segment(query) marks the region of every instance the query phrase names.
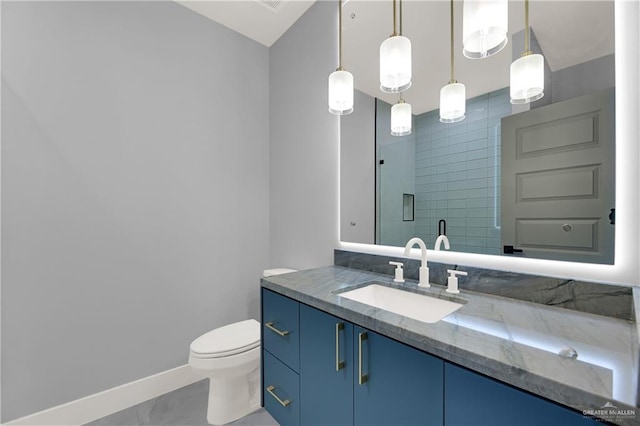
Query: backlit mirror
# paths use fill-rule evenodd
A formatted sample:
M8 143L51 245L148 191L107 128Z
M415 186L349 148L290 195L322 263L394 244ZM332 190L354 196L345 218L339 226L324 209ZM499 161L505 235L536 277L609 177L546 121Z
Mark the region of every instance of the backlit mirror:
M487 59L468 59L462 56L462 2L455 2L454 27L455 78L467 86L466 120L453 124L439 123L439 90L449 80L449 2L429 1L406 1L403 7L403 32L413 44L413 86L403 95L414 111L412 135L400 137L390 136L389 113L398 95L383 94L378 87L378 48L392 30L392 1L351 1L344 6L344 66L354 74L356 93L354 114L341 117L341 241L401 246L412 236L422 237L431 248L438 234L446 232L452 251L613 264L615 214L614 185L614 2L530 1L531 45L545 57L545 97L529 105L515 106L509 102L509 66L523 51L524 10L522 2L509 2L509 42L503 51ZM412 216L407 215L407 199L412 198Z

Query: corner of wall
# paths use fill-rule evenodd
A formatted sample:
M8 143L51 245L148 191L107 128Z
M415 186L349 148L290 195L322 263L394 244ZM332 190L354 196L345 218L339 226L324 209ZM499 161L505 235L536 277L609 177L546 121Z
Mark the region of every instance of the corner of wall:
M332 264L333 250L338 245L339 167L339 118L327 112L327 78L337 62L337 11L333 2L316 2L269 50L270 197L270 236L271 266L303 269Z

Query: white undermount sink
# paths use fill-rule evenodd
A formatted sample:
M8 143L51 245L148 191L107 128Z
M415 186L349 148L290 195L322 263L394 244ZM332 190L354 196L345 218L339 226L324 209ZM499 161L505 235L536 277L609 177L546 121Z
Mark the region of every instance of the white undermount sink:
M439 321L443 318L459 309L463 304L407 291L400 289L373 283L365 286L339 293L338 296L349 299L381 309L427 323L434 323Z

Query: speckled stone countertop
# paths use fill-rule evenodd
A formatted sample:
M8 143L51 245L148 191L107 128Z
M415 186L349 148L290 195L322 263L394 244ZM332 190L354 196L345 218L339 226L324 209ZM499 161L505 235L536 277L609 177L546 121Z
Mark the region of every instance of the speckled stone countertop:
M318 268L261 279L261 286L449 361L580 411L598 409L610 403L622 410L635 410L635 415L606 420L623 425L640 425L640 410L638 406L638 364L639 360L638 327L633 322L467 291L453 297L440 286L434 285L427 289L418 288L414 280L398 285L389 276L338 266ZM428 324L341 297L336 293L373 281L448 300L462 299L464 306L437 323ZM558 354L563 347L573 348L578 354L577 359L563 358Z

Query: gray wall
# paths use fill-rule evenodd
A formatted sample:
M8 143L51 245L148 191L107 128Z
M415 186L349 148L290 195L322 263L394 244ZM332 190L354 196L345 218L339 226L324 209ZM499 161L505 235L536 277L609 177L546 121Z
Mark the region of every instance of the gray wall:
M552 102L554 103L569 99L586 94L615 87L615 55L611 54L553 72L551 76L551 86Z
M221 324L259 315L259 276L268 263L269 190L268 49L172 2L2 2L2 331L2 418L3 422L187 363L190 341Z
M354 110L351 114L340 116L340 240L345 241L375 244L375 148L375 98L355 89L354 98Z
M339 118L327 111L327 78L338 64L337 49L337 3L321 1L314 4L270 49L270 194L271 198L270 219L271 264L299 269L333 264L333 251L338 241L339 223L338 200L339 149Z

